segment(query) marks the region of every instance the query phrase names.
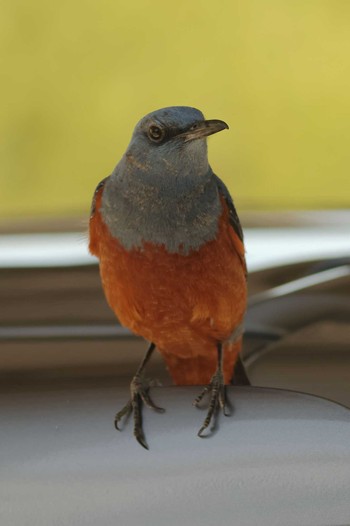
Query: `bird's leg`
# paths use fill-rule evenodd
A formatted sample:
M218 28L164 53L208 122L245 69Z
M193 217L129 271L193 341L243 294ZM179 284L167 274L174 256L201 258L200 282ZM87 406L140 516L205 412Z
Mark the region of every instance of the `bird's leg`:
M217 347L218 355L218 365L215 373L212 377L209 385L204 388L204 389L195 400L193 403L197 408L205 394L209 393L209 406L207 415L198 433L198 437L203 437L203 431L208 428L210 423L214 418L214 427L218 409L221 408L225 416L230 415L226 411L227 404L226 401L226 391L222 369L222 345L220 342Z
M142 402L148 407L158 412L164 412L164 409L155 405L149 394L151 383L143 377L143 371L155 348L155 344L151 343L130 384L130 399L126 405L115 415L115 426L117 430L121 430L118 423L125 417L128 418L132 412L133 413L134 425L134 435L136 439L144 448L148 449L142 425Z

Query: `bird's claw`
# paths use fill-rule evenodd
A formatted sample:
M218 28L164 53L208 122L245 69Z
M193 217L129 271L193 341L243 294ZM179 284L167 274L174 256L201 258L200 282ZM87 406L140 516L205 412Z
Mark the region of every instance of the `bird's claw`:
M116 414L114 422L117 430L120 431L123 429L117 425L123 418L125 415L125 421L129 418L131 413L133 409L131 400L129 400L129 402Z
M197 435L202 438L206 435L201 434L209 427L211 421L213 420L212 430L215 428L217 413L219 406L225 416L229 416L231 412L227 411L228 406L226 396L226 388L221 370L218 370L213 376L209 385L205 387L198 397L194 400L193 404L196 408L207 393L209 394L209 406L207 415Z
M154 403L150 396L149 391L150 386L152 383L143 379L140 375L135 375L130 385L130 391L131 397L127 404L116 414L114 423L117 430L121 431L121 428L118 423L125 417L126 421L133 412L134 428L134 435L139 444L146 449L148 448L143 429L142 420L142 402L148 407L159 413L163 413L165 410Z

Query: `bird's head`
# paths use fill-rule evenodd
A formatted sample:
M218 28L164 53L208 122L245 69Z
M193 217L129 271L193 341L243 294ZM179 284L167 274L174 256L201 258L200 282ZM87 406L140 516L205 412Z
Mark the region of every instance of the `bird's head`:
M206 137L229 127L222 120L206 120L201 112L195 108L178 106L161 109L146 115L136 126L130 143L125 153L106 183L103 191L101 212L104 220L113 236L128 250L133 247L143 247L143 243L147 241L156 245L164 245L169 252L179 252L186 253L199 247L206 241L214 239L217 233L219 218L222 212L221 202L219 198L217 182L208 163Z
M209 171L206 140L208 136L228 128L227 124L220 120L205 120L203 114L195 108L182 106L175 106L157 110L147 115L139 121L135 128L131 141L124 157L124 162L138 171L147 179L150 174L157 185L166 174L182 178L189 174L199 176L204 175Z

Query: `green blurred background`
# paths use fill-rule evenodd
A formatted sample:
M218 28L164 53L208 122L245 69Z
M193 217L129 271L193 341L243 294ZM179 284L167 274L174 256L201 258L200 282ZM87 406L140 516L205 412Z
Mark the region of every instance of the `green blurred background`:
M190 105L200 108L208 118L225 119L231 130L209 139L210 162L213 168L227 183L240 210L273 210L311 208L347 208L350 203L349 159L350 155L350 0L231 0L216 2L212 0L142 1L90 0L50 2L46 0L2 0L0 19L2 104L0 109L1 165L0 217L4 218L33 216L37 214L54 216L87 215L95 185L113 169L126 147L135 124L145 113L166 105Z

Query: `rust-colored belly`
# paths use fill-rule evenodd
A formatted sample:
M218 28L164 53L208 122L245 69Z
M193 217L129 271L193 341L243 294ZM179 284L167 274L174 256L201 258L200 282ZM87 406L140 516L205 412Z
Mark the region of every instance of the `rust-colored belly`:
M98 198L95 216L90 225L90 250L100 258L100 272L107 301L116 314L121 323L146 339L155 343L165 358L171 375L176 383L207 383L216 369L216 346L218 342L226 340L242 321L246 307L246 286L245 271L242 262L243 246L229 225L226 206L220 220L218 237L189 255L169 254L164 248L145 243L144 248L127 251L109 232L100 215ZM229 381L240 346L239 342L226 348L224 364L225 380Z

